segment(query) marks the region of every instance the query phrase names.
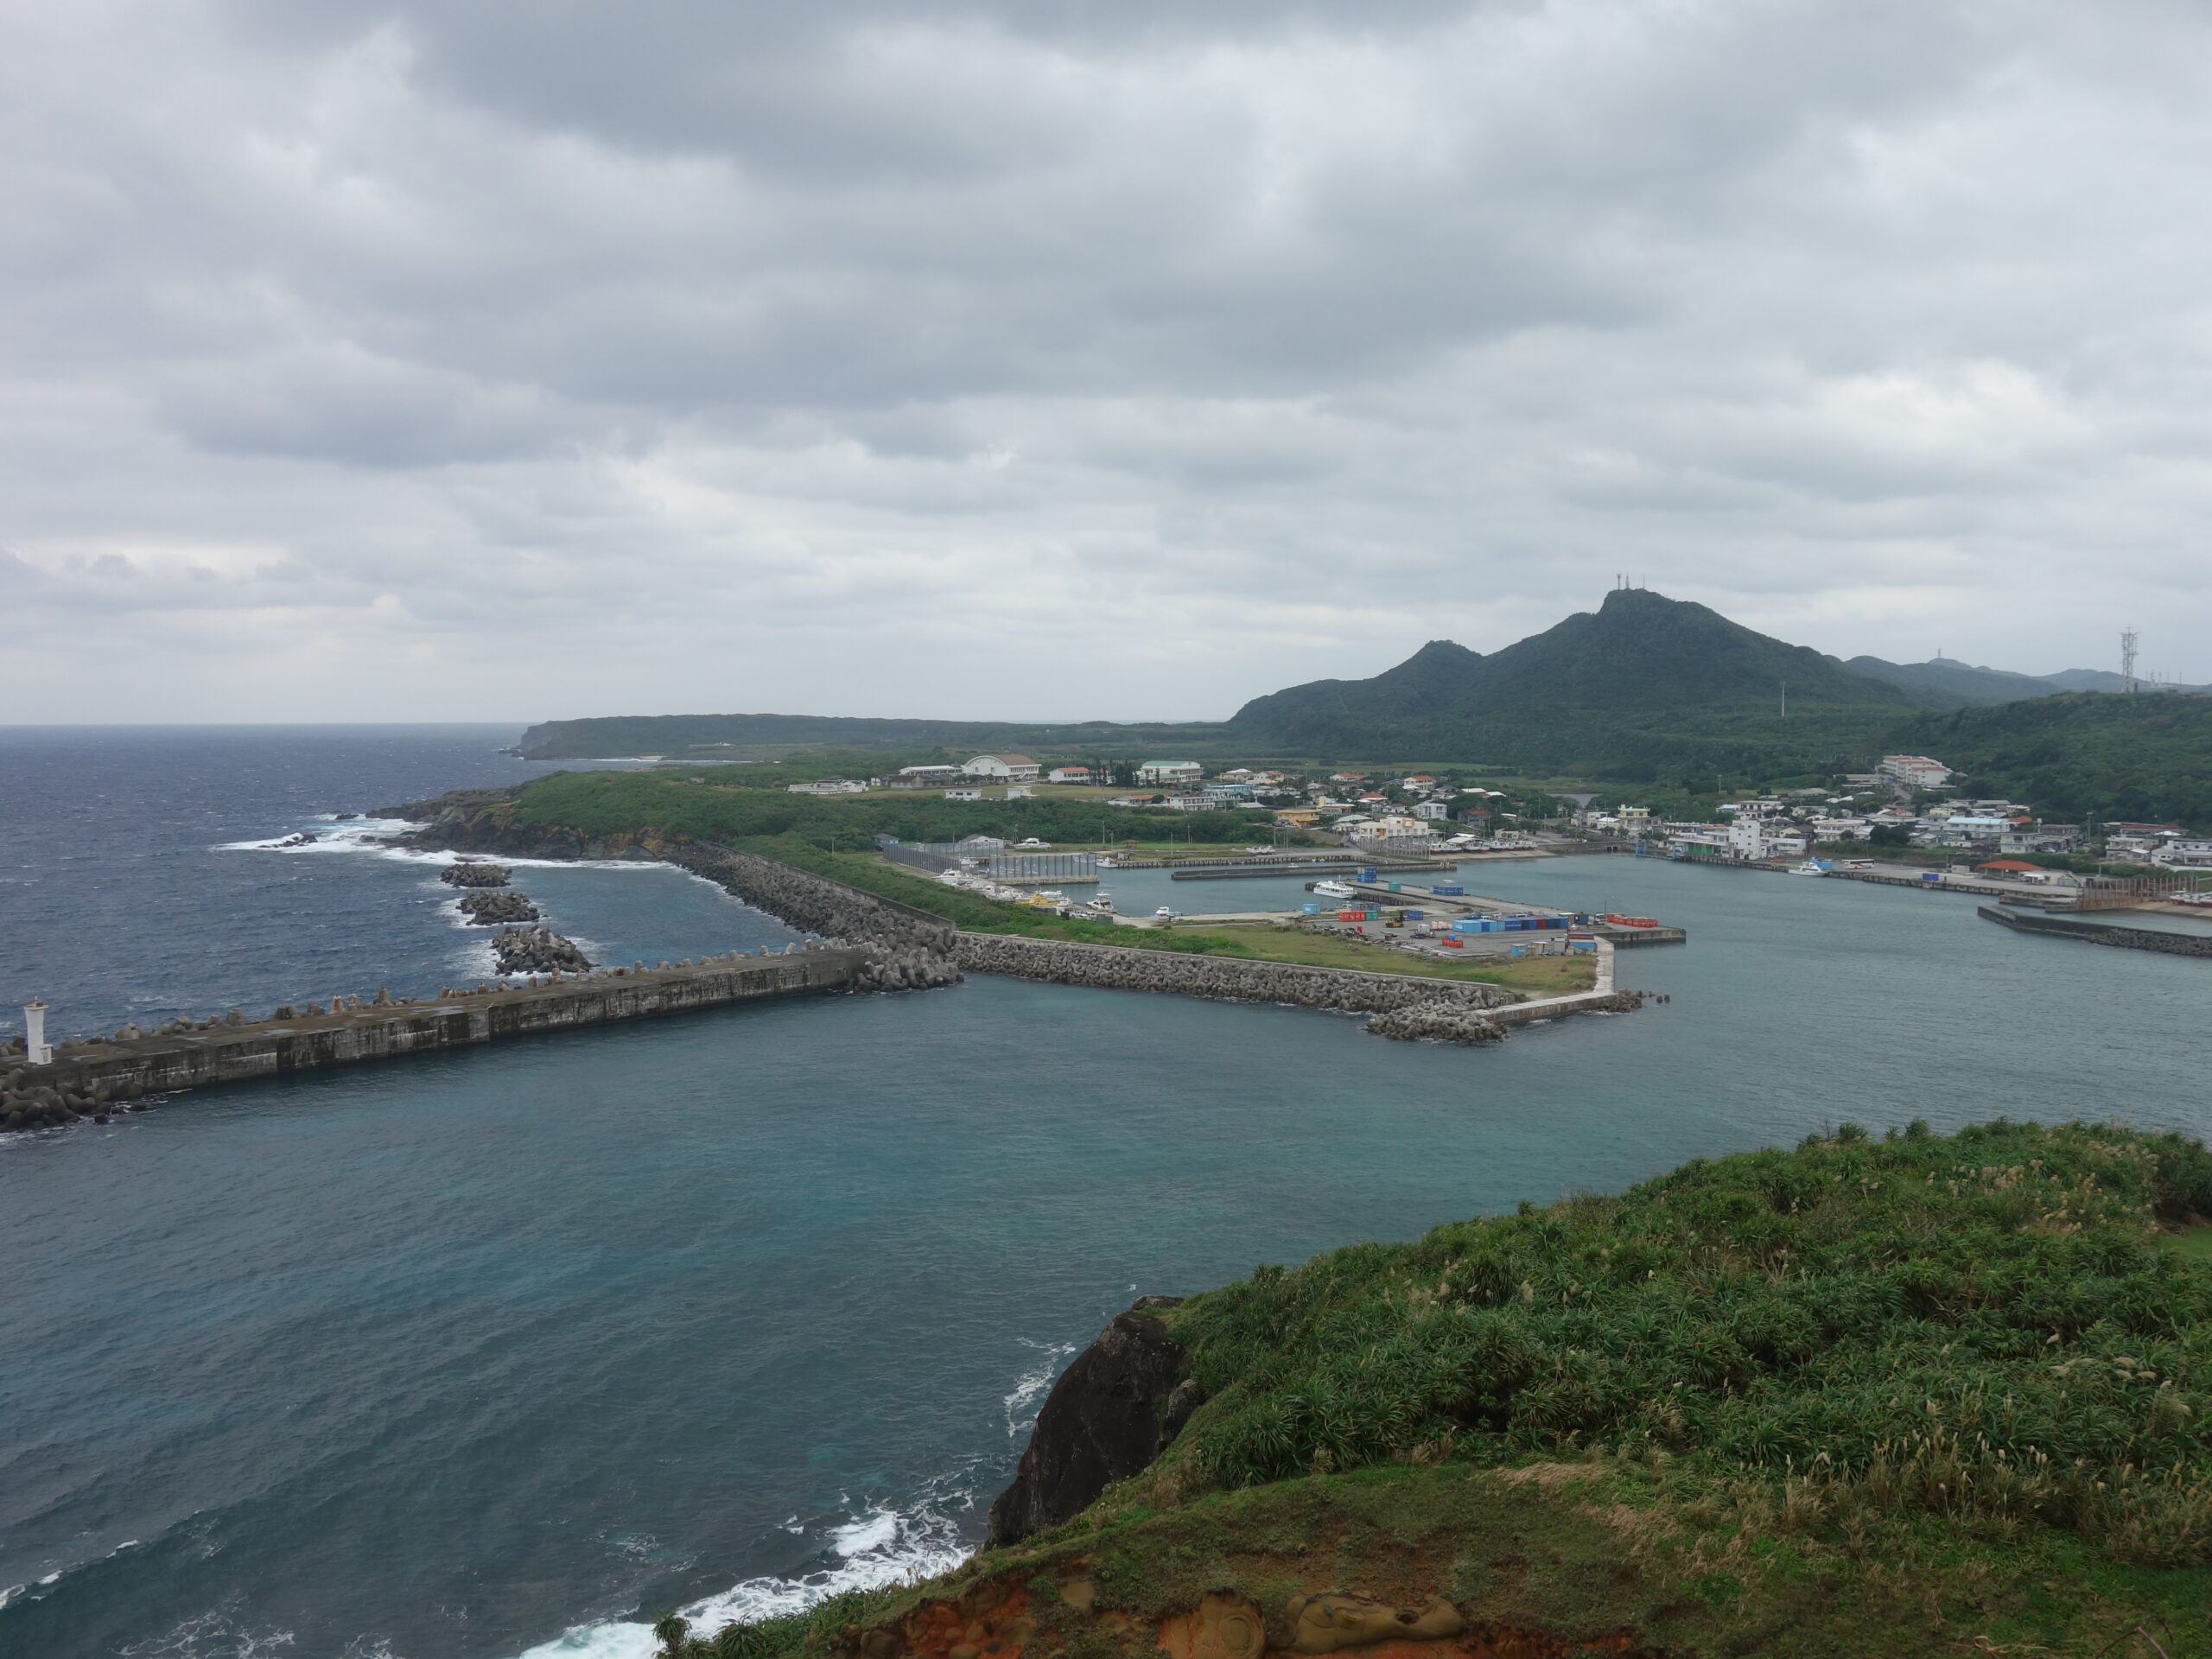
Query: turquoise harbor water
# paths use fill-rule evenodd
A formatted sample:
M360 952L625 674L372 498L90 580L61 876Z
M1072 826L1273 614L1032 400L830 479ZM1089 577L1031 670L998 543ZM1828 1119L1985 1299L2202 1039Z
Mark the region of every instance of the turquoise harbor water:
M708 1618L793 1605L814 1587L948 1563L969 1544L1052 1374L1137 1291L1185 1291L1363 1237L1404 1237L1450 1217L1635 1180L1691 1156L1796 1138L1824 1124L2113 1114L2204 1133L2209 963L2011 935L1957 899L1617 858L1471 869L1469 887L1549 903L1631 907L1689 927L1691 945L1621 955L1623 984L1671 993L1670 1005L1533 1028L1482 1052L1383 1043L1341 1016L985 980L930 995L832 999L715 1014L178 1098L145 1115L0 1141L0 1654L210 1659L511 1659L522 1653L641 1654L640 1616L684 1605ZM478 747L395 735L398 769L465 773L385 793L332 777L276 791L210 782L201 808L148 829L159 778L132 782L85 735L63 777L103 779L107 804L39 825L11 790L0 903L7 996L43 982L73 1028L181 1001L185 974L135 991L125 919L157 963L198 963L215 1006L367 985L474 976L425 868L365 852L291 855L216 849L282 835L315 815L480 779ZM673 870L529 870L518 883L614 960L785 937L775 925ZM1186 911L1281 902L1270 882L1174 883ZM303 967L276 916L349 918ZM37 931L27 924L86 887L98 925ZM81 840L102 823L146 855L101 863ZM237 747L175 762L219 773ZM1133 872L1109 884L1128 908L1141 896Z

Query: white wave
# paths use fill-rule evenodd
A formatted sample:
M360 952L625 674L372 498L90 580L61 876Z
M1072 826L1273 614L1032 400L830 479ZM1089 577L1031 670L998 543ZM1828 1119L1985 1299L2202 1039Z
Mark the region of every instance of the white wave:
M971 1554L950 1516L927 1507L907 1515L880 1506L831 1530L827 1541L837 1558L836 1564L796 1578L767 1576L749 1580L679 1609L695 1636L709 1637L728 1625L800 1613L828 1597L854 1590L891 1587L950 1571ZM650 1659L658 1649L648 1624L608 1619L574 1627L552 1640L529 1649L520 1659Z
M255 1631L239 1623L227 1606L188 1618L162 1636L124 1646L118 1650L124 1659L275 1659L275 1656L292 1654L296 1638L291 1630L274 1627Z
M1004 1397L1008 1436L1014 1439L1033 1428L1036 1420L1033 1408L1039 1406L1069 1357L1078 1352L1080 1344L1070 1343L1047 1346L1039 1366L1020 1376L1013 1391Z

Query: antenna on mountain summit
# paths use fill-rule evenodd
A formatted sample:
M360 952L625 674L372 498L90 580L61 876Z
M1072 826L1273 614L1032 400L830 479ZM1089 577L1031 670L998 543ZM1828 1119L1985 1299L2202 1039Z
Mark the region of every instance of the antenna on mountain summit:
M2124 692L2133 694L2139 690L2136 670L2138 650L2138 632L2132 627L2123 630L2120 636L2121 652L2121 674Z

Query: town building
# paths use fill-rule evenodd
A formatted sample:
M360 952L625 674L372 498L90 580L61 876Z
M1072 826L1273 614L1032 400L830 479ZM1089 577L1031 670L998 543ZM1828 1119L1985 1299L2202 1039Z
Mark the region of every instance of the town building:
M955 781L963 777L963 768L950 765L925 765L902 767L891 781L893 786L914 787L931 786Z
M2080 826L2031 823L2010 826L1999 839L1999 851L2008 855L2031 853L2063 854L2074 852L2081 844L2084 835Z
M1885 779L1916 789L1936 789L1947 786L1953 770L1939 761L1925 756L1900 754L1883 756L1878 771Z
M1047 774L1046 782L1056 785L1088 785L1093 781L1091 768L1083 766L1056 766Z
M1160 786L1195 786L1201 781L1204 771L1199 762L1185 760L1148 760L1140 766L1137 775L1139 783Z
M960 768L962 774L968 778L995 782L1034 780L1040 773L1040 764L1029 757L1017 754L985 754L973 757Z
M1412 808L1413 816L1418 820L1431 822L1447 820L1450 816L1450 809L1445 803L1434 801L1421 801Z
M972 787L957 787L944 790L944 798L950 800L974 801L982 799L982 790Z
M865 793L868 786L863 781L839 778L831 778L811 782L786 785L787 792L800 793L818 796L830 796Z

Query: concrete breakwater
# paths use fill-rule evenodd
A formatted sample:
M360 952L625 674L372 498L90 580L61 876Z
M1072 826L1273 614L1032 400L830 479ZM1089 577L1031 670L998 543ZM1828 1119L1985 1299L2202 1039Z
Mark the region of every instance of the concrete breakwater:
M428 1001L334 999L328 1012L312 1003L304 1015L287 1007L268 1020L246 1020L236 1015L145 1036L65 1045L48 1065L32 1066L0 1056L0 1128L33 1128L104 1112L111 1105L156 1093L359 1063L539 1033L791 996L874 988L868 951L817 946L753 957L736 953L652 969L603 969L583 977L554 977L522 986L485 985Z
M1642 1005L1639 995L1613 994L1607 973L1597 992L1530 1002L1500 987L1481 982L960 931L932 913L763 856L646 830L596 838L561 828L515 825L496 792L463 791L438 800L379 810L379 814L427 821L410 842L418 847L555 858L652 858L672 862L792 925L867 950L869 976L855 988L925 988L957 981L963 969L1060 982L1255 1001L1397 1017L1373 1028L1380 1035L1468 1041L1492 1041L1494 1033L1468 1022L1479 1018L1495 1028L1579 1012L1624 1011Z
M2103 945L2192 957L2212 957L2212 936L2130 926L2106 921L2092 921L2075 917L2026 912L2002 906L1979 906L1977 915L2018 931L2066 938Z
M1497 985L1317 966L963 931L954 951L963 968L1057 982L1153 991L1376 1014L1433 1002L1478 1014L1515 1003L1515 994Z

